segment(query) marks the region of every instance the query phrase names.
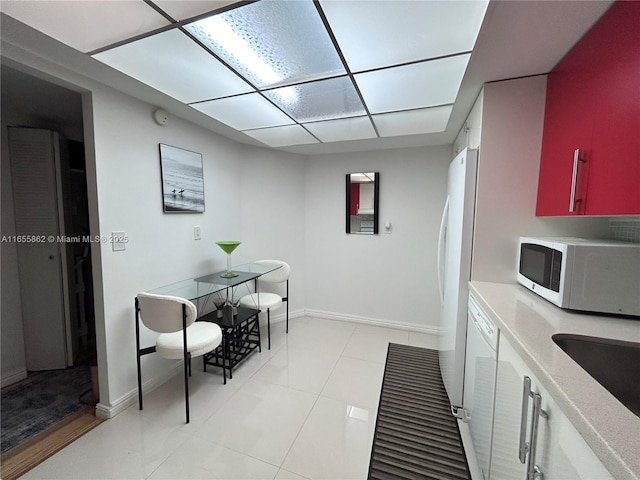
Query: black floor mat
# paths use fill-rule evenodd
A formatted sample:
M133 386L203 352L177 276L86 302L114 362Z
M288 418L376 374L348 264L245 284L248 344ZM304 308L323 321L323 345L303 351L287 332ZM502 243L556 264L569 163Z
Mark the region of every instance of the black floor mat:
M369 468L368 479L416 479L467 480L471 479L457 423L450 410L450 404L441 377L438 358L438 351L434 350L390 343L388 351Z

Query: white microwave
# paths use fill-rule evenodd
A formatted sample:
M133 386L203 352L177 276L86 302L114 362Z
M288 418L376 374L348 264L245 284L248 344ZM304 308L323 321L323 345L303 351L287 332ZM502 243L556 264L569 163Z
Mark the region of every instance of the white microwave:
M640 316L640 244L573 238L543 238L521 237L519 243L517 280L522 285L561 308L584 311L613 314Z

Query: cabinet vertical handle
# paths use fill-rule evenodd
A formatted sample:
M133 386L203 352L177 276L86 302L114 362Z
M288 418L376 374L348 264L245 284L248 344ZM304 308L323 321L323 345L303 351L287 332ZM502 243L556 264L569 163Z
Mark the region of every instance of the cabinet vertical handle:
M576 198L577 180L579 167L579 163L585 161L581 156L581 150L577 148L574 152L572 179L570 196L569 211L571 213L575 212L576 208Z
M529 444L529 456L527 466L527 480L534 480L538 478L542 478L544 476L539 466L535 464L536 460L537 438L538 434L539 420L540 416L546 416L541 407L541 398L540 394L536 393L533 396L533 405L531 423L531 430Z
M525 464L527 454L530 448L526 441L527 418L528 406L528 401L531 394L531 379L525 375L523 385L521 415L520 429L519 446L519 459L522 464Z

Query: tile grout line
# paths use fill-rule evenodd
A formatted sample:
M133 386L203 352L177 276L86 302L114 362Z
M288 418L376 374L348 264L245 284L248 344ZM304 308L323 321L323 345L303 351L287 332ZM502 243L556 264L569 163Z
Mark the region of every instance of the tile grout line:
M296 435L288 449L281 464L278 468L282 469L283 465L290 453L293 446L298 439L302 430L306 424L319 399L320 399L322 392L326 386L326 385L343 355L344 352L348 344L351 340L356 329L356 327L354 326L345 345L333 366L332 369L316 397L316 398L305 419L302 423ZM307 478L303 474L289 470L285 470L298 475ZM313 316L308 318L314 318Z

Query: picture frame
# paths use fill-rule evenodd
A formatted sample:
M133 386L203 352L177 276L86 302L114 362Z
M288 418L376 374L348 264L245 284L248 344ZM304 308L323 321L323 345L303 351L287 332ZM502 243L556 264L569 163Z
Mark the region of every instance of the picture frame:
M203 165L202 154L165 144L159 144L163 206L164 213L203 213L205 209Z

